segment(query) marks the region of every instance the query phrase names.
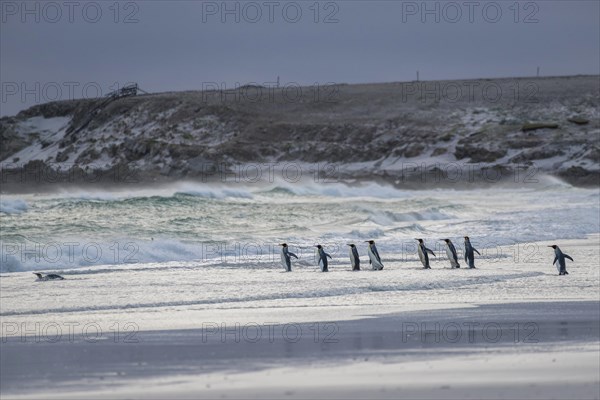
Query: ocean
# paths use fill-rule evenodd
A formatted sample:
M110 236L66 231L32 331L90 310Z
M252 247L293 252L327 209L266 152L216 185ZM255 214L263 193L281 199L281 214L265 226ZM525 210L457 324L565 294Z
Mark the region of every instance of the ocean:
M317 268L314 245L321 244L334 258L333 268L347 268L349 264L347 243L356 243L362 258L366 257L366 240L375 240L383 259L411 262L416 259L416 238L423 238L429 248L442 252L445 247L441 239L449 238L462 250L463 236L470 236L473 244L489 258L506 256L502 247L516 244L558 239L577 239L600 231L600 192L596 189L576 188L550 178L532 187L459 190L446 189L407 191L372 183L348 185L342 183L276 182L270 184L214 183L181 183L155 188L134 188L120 191L79 189L39 195L3 195L0 209L2 254L0 271L4 273L34 270L62 271L85 267L110 265L116 268L146 263L197 262L198 267L280 269L279 244L286 242L299 257L298 268Z

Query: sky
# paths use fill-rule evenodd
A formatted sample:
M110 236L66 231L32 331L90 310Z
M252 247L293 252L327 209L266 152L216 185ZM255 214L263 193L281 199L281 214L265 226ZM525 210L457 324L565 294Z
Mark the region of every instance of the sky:
M33 105L49 101L101 96L127 83L136 82L147 92L198 90L216 85L228 89L251 83L270 85L279 77L281 85L294 84L307 85L341 83L391 82L414 80L418 71L421 80L535 76L539 66L541 76L600 74L600 1L372 1L121 1L1 1L0 30L0 116L12 115Z

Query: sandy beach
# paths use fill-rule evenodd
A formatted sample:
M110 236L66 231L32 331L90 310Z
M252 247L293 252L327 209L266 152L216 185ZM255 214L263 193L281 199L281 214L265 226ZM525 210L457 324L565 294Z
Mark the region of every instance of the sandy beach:
M30 293L18 293L15 288L33 280L28 272L4 275L0 278L2 298L2 398L360 398L401 398L576 398L595 399L599 398L600 306L598 299L598 234L587 239L561 241L577 261L567 277L559 277L546 256L535 262L482 260L477 270L452 270L433 263L433 271L419 270L413 262L389 263L389 269L382 272L337 270L325 276L306 271L295 271L294 279L310 279L314 285L339 283L337 295L291 299L260 298L220 303L161 304L160 292L153 306L108 306L114 295L94 296L94 302L105 307L87 308L83 294L95 286L114 285L97 281L101 274L74 274L62 282L37 283L36 292L47 290L48 307L52 307L53 295L65 309L35 313ZM255 280L237 274L241 291L257 291L265 277L281 281L268 283L276 288L292 275L273 271L256 271ZM165 280L165 270L137 265L130 269L144 271L144 282L128 282L131 291L138 285L148 287ZM187 268L172 268L167 272L171 281L194 274ZM372 286L373 290L359 295L346 276ZM458 279L451 288L435 285L436 279L454 279ZM57 294L63 284L69 284L72 298ZM229 270L229 286L236 288L235 275ZM104 275L129 273L121 269ZM542 250L546 242L532 243ZM392 285L409 285L406 291ZM318 283L320 277L332 280Z
M256 331L243 333L232 327L224 334L221 329L141 332L137 334L138 343L116 343L109 337L93 344L79 337L55 343L32 342L24 343L11 339L2 344L3 398L230 398L368 398L375 393L381 398L513 398L564 398L597 399L599 386L599 301L544 302L485 305L422 312L416 311L348 321L337 321L326 324L290 324L286 336L273 325L271 338L266 334L270 329L264 327L264 337L257 339ZM21 359L21 365L15 369L16 358ZM56 368L57 363L65 363L61 369Z

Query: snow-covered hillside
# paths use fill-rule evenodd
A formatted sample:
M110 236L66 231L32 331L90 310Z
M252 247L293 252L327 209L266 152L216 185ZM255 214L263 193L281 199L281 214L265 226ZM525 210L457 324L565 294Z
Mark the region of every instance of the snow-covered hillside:
M340 85L323 88L317 97L314 88L303 88L300 95L293 97L284 89L253 87L227 92L185 92L148 95L119 99L93 112L103 99L79 100L42 104L0 120L2 169L13 171L7 182L22 180L14 171L35 165L65 171L76 167L84 171L108 170L123 166L136 171L141 180L204 178L208 171L253 163L298 162L313 164L329 162L340 179L380 178L396 184L423 180L424 172L442 181L484 181L491 176L513 181L515 169L551 174L578 185L597 185L600 172L599 76L397 83L358 85ZM481 174L482 170L496 171L493 175Z

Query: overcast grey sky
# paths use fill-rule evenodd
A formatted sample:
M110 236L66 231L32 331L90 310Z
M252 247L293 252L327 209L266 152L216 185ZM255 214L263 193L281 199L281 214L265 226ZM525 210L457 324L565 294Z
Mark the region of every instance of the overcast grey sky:
M237 2L167 1L25 2L2 0L0 38L0 80L2 84L1 115L12 115L33 104L50 100L94 96L99 89L105 94L117 85L134 81L147 91L196 90L212 81L230 88L237 84L273 82L280 75L282 84L294 82L302 84L351 83L413 80L418 69L422 80L465 78L534 76L539 65L543 75L598 74L600 69L600 1L473 1L441 2L381 1L275 1Z

